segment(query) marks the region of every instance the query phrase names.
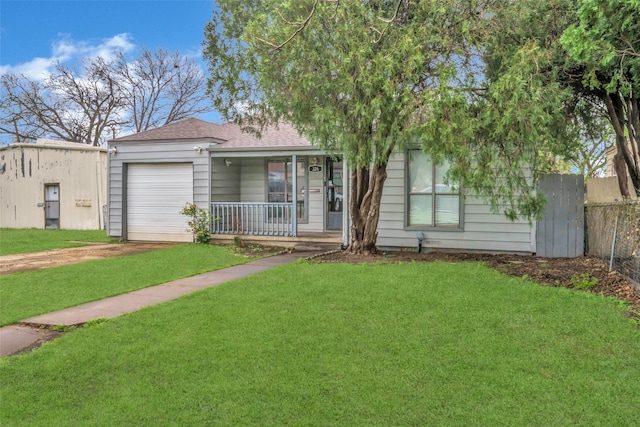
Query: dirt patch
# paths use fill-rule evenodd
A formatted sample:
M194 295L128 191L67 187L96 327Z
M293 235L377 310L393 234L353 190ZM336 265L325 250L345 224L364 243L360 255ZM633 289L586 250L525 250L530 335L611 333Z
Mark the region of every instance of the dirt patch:
M293 249L287 249L282 247L248 243L240 242L239 244L225 245L229 247L232 252L246 256L251 257L261 257L275 255L288 251Z
M525 277L534 282L546 285L576 289L582 284L597 282L594 286L586 291L614 297L629 303L629 314L640 322L640 292L632 284L615 272L609 272L607 266L599 260L591 257L563 258L546 258L531 256L478 254L472 253L453 253L431 252L427 253L405 252L392 252L375 255L353 255L342 251L338 251L313 258L317 262L348 262L352 263L375 262L431 262L435 261L458 262L466 261L473 262L483 262L488 266L510 276L517 277Z
M4 275L19 272L38 270L87 261L125 255L130 255L145 252L156 249L176 245L173 243L139 243L129 242L118 244L88 244L86 246L45 251L33 253L9 255L0 257L0 275Z
M43 269L112 257L137 254L157 249L176 245L178 243L152 242L128 242L115 244L101 244L87 243L87 246L61 249L32 253L0 256L0 275ZM239 245L230 245L233 252L247 256L257 257L277 254L283 252L284 248L252 244L241 244Z

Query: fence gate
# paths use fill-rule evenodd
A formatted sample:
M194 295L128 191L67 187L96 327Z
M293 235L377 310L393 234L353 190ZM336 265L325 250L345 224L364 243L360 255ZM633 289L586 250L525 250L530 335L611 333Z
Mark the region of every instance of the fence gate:
M544 257L559 257L572 258L584 255L584 177L580 175L562 175L554 174L543 176L539 184L539 190L547 197L547 204L542 220L537 222L536 233L536 246L537 255Z

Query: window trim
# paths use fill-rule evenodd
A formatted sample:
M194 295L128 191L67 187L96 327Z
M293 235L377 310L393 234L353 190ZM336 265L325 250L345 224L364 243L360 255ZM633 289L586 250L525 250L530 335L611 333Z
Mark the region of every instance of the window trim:
M422 151L418 148L405 149L404 176L404 230L411 231L416 231L420 230L427 231L460 232L464 232L464 219L465 215L464 208L465 204L461 185L458 186L458 193L438 193L433 190L432 193L418 193L420 194L429 194L433 197L434 205L432 209L432 224L410 224L410 196L417 193L411 193L410 188L410 181L411 177L410 173L411 157L411 152ZM438 195L457 195L459 200L459 219L457 225L435 225L435 197ZM436 165L432 163L432 182L436 183Z

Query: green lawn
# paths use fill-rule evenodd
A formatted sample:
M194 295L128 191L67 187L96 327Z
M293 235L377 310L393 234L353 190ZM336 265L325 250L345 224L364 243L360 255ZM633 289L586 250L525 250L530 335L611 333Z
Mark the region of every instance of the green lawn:
M0 325L7 325L37 315L131 291L217 269L247 262L250 258L233 253L229 247L207 245L185 244L133 255L103 259L31 272L17 273L0 277Z
M2 228L0 231L0 256L13 254L33 252L72 247L84 246L88 242L98 242L107 243L113 240L102 230L53 230L31 229L12 229Z
M379 425L528 426L573 425L638 426L640 394L640 330L625 315L619 304L593 294L541 286L501 275L479 264L448 264L444 263L388 265L310 264L298 262L72 332L34 352L0 360L1 407L0 426L107 425L319 425L362 426Z

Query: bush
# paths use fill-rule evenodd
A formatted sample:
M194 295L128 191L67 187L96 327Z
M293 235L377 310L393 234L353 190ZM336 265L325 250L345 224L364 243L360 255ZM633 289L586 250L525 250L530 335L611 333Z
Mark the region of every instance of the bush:
M188 225L197 243L208 244L211 239L211 228L213 219L211 213L204 209L200 208L194 203L187 203L180 213L189 217Z

